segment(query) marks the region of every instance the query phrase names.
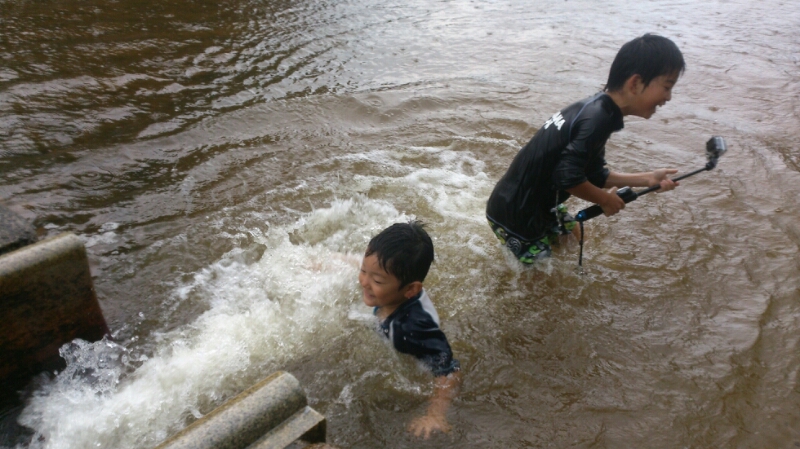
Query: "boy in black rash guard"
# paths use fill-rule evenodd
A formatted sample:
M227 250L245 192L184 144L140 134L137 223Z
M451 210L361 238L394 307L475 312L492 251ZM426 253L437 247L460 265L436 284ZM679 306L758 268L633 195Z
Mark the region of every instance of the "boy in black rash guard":
M572 195L599 205L606 216L614 215L625 207L625 203L615 192L618 187L647 187L660 185L659 192L675 189L678 184L666 177L678 172L674 169L660 169L650 172L631 174L611 172L606 168L605 145L611 134L622 129L624 116L633 115L649 119L655 112L657 106L662 106L671 99L671 90L685 69L685 62L679 49L670 39L656 35L646 34L623 45L613 61L604 91L567 107L549 118L531 140L516 156L505 174L496 185L487 203L486 214L491 228L504 245L522 262L528 264L551 254L550 245L561 235L576 232L574 219L568 214L562 202Z
M435 377L434 393L425 416L414 419L407 428L417 436L423 435L427 439L434 430L449 431L446 413L461 384L460 366L457 360L453 359L451 349L446 337L439 327L439 317L422 284L434 257L433 245L421 222L413 221L408 223L397 223L387 228L373 238L369 243L360 268L359 283L363 290L363 301L368 306L374 307L374 313L379 320L381 333L393 343L394 349L414 356L430 369Z

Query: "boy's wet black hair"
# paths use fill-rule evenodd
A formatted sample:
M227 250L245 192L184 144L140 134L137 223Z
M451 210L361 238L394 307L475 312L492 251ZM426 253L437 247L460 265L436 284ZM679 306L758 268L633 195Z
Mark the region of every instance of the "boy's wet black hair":
M416 281L423 282L434 258L434 252L432 240L424 229L424 224L419 221L413 220L406 223L395 223L382 231L371 239L365 253L365 257L375 254L382 269L398 278L400 282L400 288Z
M646 87L654 79L662 75L681 74L685 71L685 64L683 56L676 44L668 38L648 33L624 44L618 52L611 66L607 83L604 90L610 92L619 90L630 77L636 74L640 75Z

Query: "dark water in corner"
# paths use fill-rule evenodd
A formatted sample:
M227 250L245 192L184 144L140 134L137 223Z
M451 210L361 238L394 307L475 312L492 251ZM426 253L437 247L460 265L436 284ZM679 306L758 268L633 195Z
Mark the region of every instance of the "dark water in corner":
M69 368L54 379L37 379L17 421L34 432L5 436L26 448L149 448L271 372L285 369L299 378L313 407L327 415L329 442L348 448L397 447L787 448L800 446L800 257L800 146L800 7L791 1L618 1L290 1L0 0L0 201L34 222L45 236L72 231L86 242L97 292L116 341L64 347ZM549 264L523 271L499 249L483 219L484 200L518 149L553 112L600 89L618 46L643 32L657 32L677 41L689 65L670 102L648 121L633 118L609 143L609 165L623 172L671 165L686 172L704 165L704 143L712 135L724 135L730 148L717 169L685 181L676 193L642 198L617 217L592 221L584 257L586 274L576 275L577 243L561 246ZM394 354L371 332L369 312L360 304L354 270L330 256L338 252L360 253L370 237L388 224L414 216L429 223L438 258L426 283L465 373L465 386L450 411L452 432L421 443L406 434L405 424L424 410L431 380L411 362Z

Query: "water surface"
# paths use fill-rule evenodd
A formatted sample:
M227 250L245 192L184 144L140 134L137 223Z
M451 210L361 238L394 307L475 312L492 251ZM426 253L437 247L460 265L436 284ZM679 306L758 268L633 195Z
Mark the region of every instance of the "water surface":
M34 222L44 237L72 231L86 243L97 293L114 339L93 344L76 342L63 348L67 370L34 381L21 407L5 415L24 427L5 433L3 446L24 448L151 447L277 369L299 377L312 406L328 417L328 441L342 447L464 447L755 448L800 446L800 396L798 386L800 318L800 211L800 99L800 7L778 0L610 2L434 1L60 1L0 1L0 201ZM676 192L643 197L617 216L590 222L582 273L576 269L578 244L560 245L549 262L524 270L499 247L483 217L485 200L517 151L554 112L601 89L619 45L648 31L669 36L682 48L688 65L669 102L649 121L633 118L609 141L607 160L614 171L639 171L671 166L686 172L703 166L705 142L713 135L724 136L730 148L716 169L686 180ZM413 362L392 352L373 331L370 311L361 304L355 271L335 254L360 254L370 237L391 223L412 218L427 222L438 254L426 284L464 371L464 387L449 412L453 431L422 443L405 432L407 422L424 411L432 379ZM586 205L570 201L573 212Z

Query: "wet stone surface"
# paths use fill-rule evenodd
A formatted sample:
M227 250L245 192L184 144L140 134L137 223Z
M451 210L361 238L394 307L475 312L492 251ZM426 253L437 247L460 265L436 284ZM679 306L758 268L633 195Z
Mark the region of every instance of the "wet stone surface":
M35 243L37 239L36 232L34 226L6 207L0 204L0 254L4 254L29 244Z

